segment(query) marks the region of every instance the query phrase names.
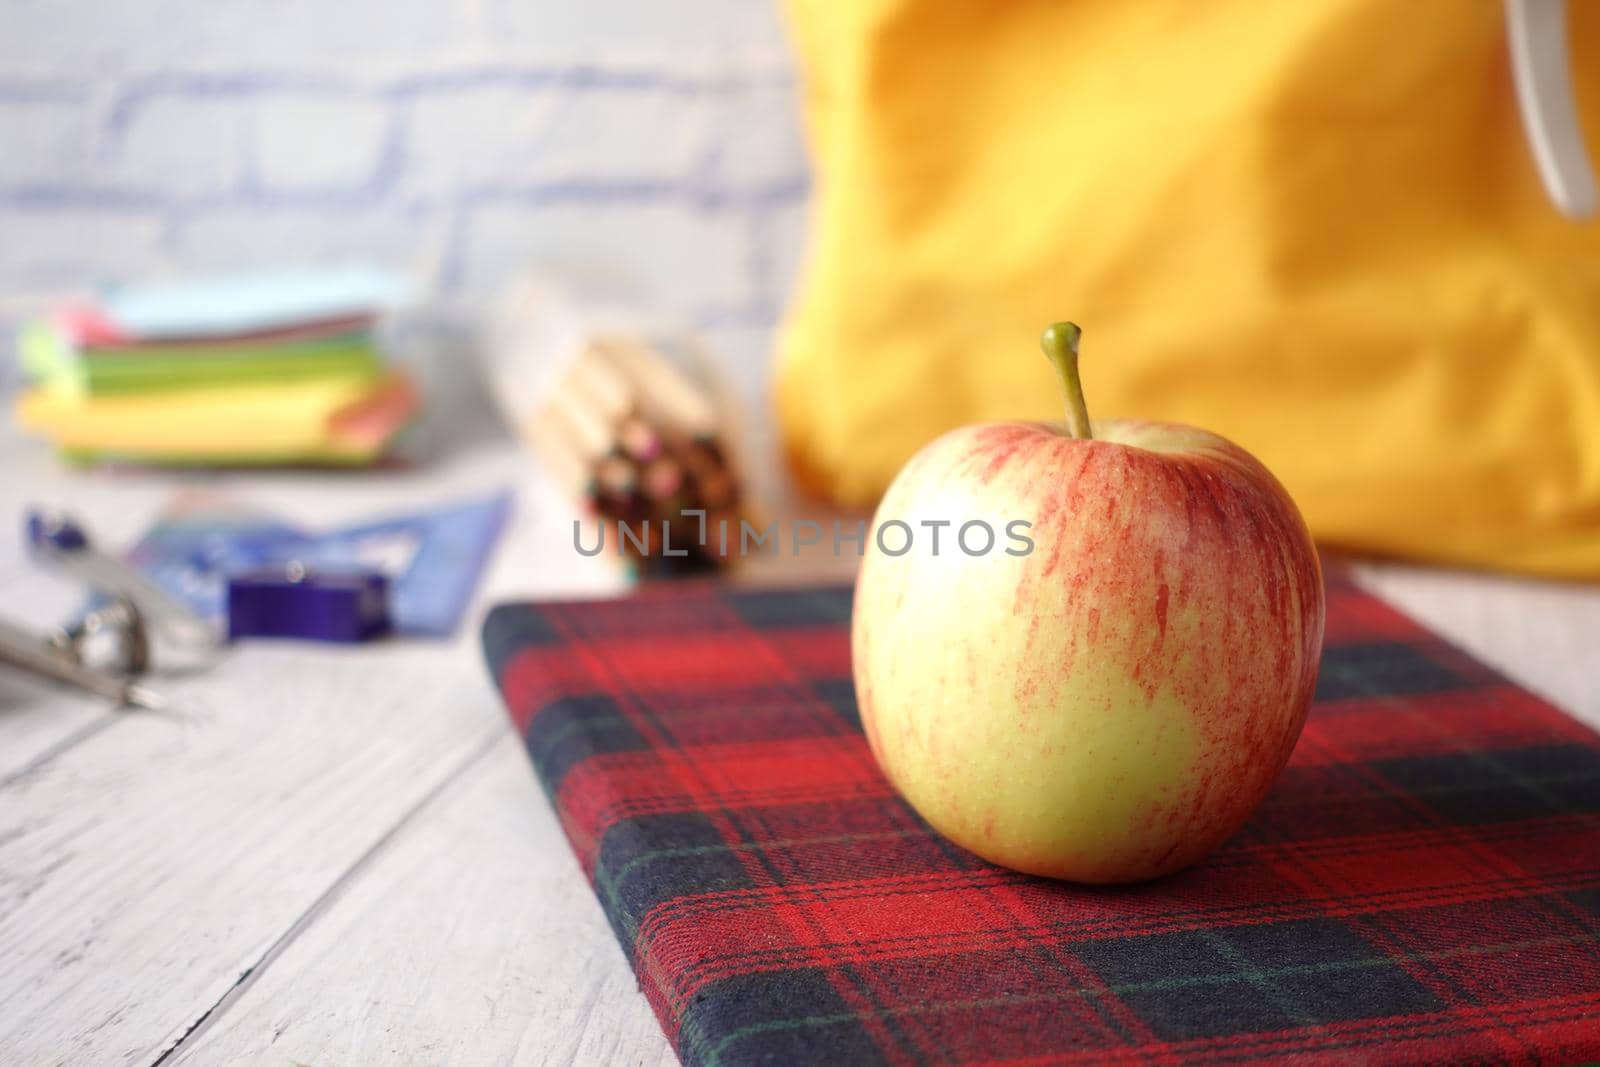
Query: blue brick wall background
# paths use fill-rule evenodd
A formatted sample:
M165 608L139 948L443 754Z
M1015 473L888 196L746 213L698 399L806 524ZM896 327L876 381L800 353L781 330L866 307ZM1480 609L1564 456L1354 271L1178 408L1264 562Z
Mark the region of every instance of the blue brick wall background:
M9 340L20 317L98 282L357 258L388 264L449 305L469 311L484 304L520 270L531 265L623 263L655 302L701 325L742 382L754 388L801 253L809 187L790 57L773 0L338 0L147 0L131 5L90 0L0 0L0 329L6 334L3 384L14 384Z

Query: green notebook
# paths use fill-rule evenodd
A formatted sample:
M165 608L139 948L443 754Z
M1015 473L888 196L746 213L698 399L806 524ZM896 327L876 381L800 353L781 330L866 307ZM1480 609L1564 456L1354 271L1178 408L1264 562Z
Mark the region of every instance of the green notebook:
M251 382L285 382L315 378L365 375L376 378L384 364L365 329L299 340L136 345L102 348L78 347L50 322L37 321L26 325L19 340L20 361L27 376L57 394L94 396Z

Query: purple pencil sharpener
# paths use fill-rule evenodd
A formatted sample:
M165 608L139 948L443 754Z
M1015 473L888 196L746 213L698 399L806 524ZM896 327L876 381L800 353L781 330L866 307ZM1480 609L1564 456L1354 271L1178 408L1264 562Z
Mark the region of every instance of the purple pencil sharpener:
M228 576L227 602L229 638L254 637L282 637L350 643L363 641L390 632L389 579L377 571L308 572L300 563L290 563L283 566L245 571Z

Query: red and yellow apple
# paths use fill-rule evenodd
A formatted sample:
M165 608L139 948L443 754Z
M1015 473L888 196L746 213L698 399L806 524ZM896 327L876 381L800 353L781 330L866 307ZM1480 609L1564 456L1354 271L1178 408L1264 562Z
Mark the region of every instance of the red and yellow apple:
M853 671L863 725L873 753L891 783L934 829L985 859L1025 872L1093 884L1155 878L1197 862L1239 828L1270 788L1295 746L1313 694L1323 633L1323 589L1317 554L1298 510L1280 483L1252 456L1215 434L1184 426L1120 420L1089 422L1077 373L1078 328L1060 323L1043 340L1067 391L1067 422L980 424L957 429L928 444L902 469L880 504L857 581L852 628Z

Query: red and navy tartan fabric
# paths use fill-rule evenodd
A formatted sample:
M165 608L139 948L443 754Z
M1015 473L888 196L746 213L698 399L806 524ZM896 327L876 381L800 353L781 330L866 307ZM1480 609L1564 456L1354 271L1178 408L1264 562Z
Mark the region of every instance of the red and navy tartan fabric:
M1569 1063L1600 1058L1600 737L1338 578L1329 582L1327 644L1315 706L1289 768L1249 825L1200 868L1157 882L1121 889L1075 887L1003 871L938 838L896 797L876 768L861 734L850 681L847 589L750 593L706 584L670 585L624 601L502 605L484 624L486 656L549 797L664 1030L686 1064L1061 1062Z

